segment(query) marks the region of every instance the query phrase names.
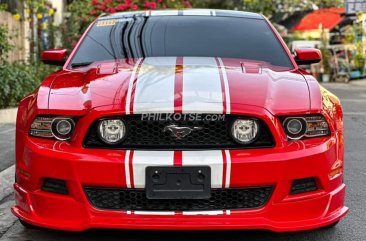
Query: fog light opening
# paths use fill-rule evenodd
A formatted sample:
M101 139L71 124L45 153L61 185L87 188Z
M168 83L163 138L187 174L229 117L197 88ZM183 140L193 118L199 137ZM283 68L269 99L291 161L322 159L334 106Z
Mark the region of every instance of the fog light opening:
M66 182L65 180L49 178L46 178L43 183L42 187L42 191L54 193L65 195L68 195L69 193L68 189L67 188Z
M293 180L291 189L290 193L291 195L298 194L315 191L319 189L318 188L315 178L311 177L312 178L306 178Z

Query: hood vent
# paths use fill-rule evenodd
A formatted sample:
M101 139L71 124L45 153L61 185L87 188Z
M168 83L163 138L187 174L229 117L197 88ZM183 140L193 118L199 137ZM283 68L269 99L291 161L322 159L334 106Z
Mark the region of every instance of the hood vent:
M241 64L242 70L243 73L252 74L262 74L262 65L258 63L259 64L253 63L246 63L242 62Z
M97 68L97 75L109 75L118 73L118 63L101 63L103 64L99 64Z

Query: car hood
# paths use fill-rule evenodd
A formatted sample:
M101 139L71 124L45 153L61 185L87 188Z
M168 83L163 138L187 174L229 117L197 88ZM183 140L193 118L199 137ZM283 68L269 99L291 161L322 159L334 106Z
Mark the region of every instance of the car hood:
M245 113L245 106L251 106L262 107L275 115L306 112L310 109L309 91L306 80L301 74L284 68L275 67L266 63L235 59L207 58L200 58L186 57L182 58L168 57L161 57L96 63L88 67L79 69L75 71L64 71L57 76L50 87L49 104L49 109L61 110L87 111L93 108L104 106L109 106L114 110L119 110L128 114L151 113L169 113L173 112L196 113Z

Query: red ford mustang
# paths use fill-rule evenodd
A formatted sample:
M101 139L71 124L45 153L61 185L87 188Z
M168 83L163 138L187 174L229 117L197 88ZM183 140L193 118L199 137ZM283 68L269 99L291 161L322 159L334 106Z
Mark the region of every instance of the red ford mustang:
M297 66L319 62L322 54L316 49L297 49L292 55L277 32L262 15L244 12L212 10L183 10L121 13L99 17L88 29L70 56L66 60L66 50L58 49L43 52L43 60L48 63L63 65L63 69L50 75L36 90L20 102L16 128L16 180L15 187L16 204L11 211L25 224L54 229L78 231L93 228L202 230L207 229L266 229L280 232L302 230L335 225L349 210L344 206L345 188L343 177L344 146L342 109L338 98L320 86L316 80Z

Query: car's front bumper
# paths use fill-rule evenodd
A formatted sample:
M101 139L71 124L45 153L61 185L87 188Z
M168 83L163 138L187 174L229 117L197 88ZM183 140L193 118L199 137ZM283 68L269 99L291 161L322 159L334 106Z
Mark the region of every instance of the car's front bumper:
M170 213L166 212L139 212L98 210L90 204L83 190L83 186L116 187L127 188L125 172L125 162L126 150L88 150L75 147L64 142L55 142L48 140L37 140L27 137L24 146L24 154L21 160L17 160L17 181L15 185L16 206L11 210L18 217L31 224L48 228L79 231L91 228L152 229L200 230L207 229L267 229L275 231L294 231L312 229L332 224L342 218L347 213L348 208L344 206L345 188L343 181L343 160L338 159L338 144L335 137L319 138L309 140L294 142L278 148L243 150L233 150L229 151L231 157L230 188L236 188L254 186L274 185L275 189L266 205L258 209L244 210L215 210L216 212L199 212L192 215L184 215L180 212ZM41 191L42 182L46 177L66 180L70 195L62 195ZM293 195L289 194L293 180L308 177L313 177L317 180L318 190L306 193Z

